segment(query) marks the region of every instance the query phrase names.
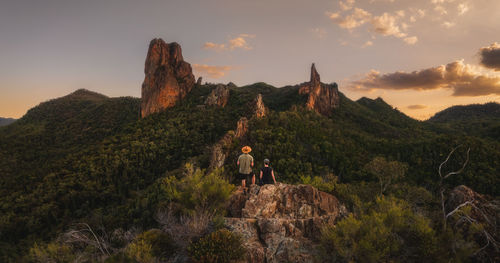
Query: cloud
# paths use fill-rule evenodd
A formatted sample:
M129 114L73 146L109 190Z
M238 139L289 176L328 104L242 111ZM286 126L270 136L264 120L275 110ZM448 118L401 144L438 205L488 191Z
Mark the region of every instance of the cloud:
M221 44L210 42L205 42L203 46L204 49L209 49L218 51L229 50L240 49L247 50L251 50L252 48L247 41L248 38L255 38L255 35L247 34L240 34L236 37L231 39L229 39L227 44Z
M413 45L417 43L418 39L416 36L411 36L413 37L407 37L403 39L405 43L407 43L409 45Z
M466 3L462 3L458 5L458 14L461 15L465 14L469 9L468 5Z
M405 37L406 33L401 32L399 27L396 22L396 16L393 16L387 13L385 13L380 16L378 16L374 17L371 21L373 31L380 34L384 36L395 36L399 38Z
M500 76L496 75L489 75L480 71L475 67L464 63L460 60L444 65L412 72L399 72L384 74L373 70L367 74L364 78L351 82L349 87L353 89L364 90L386 89L391 90L420 90L451 89L453 92L453 96L480 96L492 94L500 95Z
M369 21L372 15L368 12L367 11L360 8L354 8L354 10L351 15L350 15L343 17L337 12L338 13L328 13L330 19L336 24L340 27L346 29L351 30L364 24Z
M316 37L320 39L324 38L327 34L326 30L322 28L312 28L314 29L310 29L310 32L314 34Z
M409 109L414 110L418 110L427 108L429 106L418 104L414 105L410 105L406 107Z
M224 50L226 48L225 44L219 44L211 42L206 42L203 46L204 49L211 49L219 51Z
M436 5L434 9L437 12L441 15L445 15L449 12L443 7L445 6L440 5Z
M199 74L206 74L211 78L217 79L222 77L229 71L234 69L234 67L232 66L216 66L201 64L193 64L193 69Z
M493 69L496 71L500 71L500 44L495 42L489 46L480 48L479 52L480 58L480 64L485 67L488 68Z
M346 0L345 2L341 1L339 1L340 8L345 11L348 10L352 9L353 6L355 2L355 0Z
M455 26L455 23L447 21L446 21L442 23L442 26L446 28L450 28Z
M368 23L370 31L383 36L393 36L402 39L408 44L415 44L417 40L417 37L407 37L408 33L404 32L410 27L407 23L399 21L406 16L405 10L399 10L394 13L396 14L390 14L386 12L379 16L375 16L369 12L363 9L354 7L350 14L343 15L339 12L334 13L328 12L326 14L332 22L336 24L341 28L351 31L356 28Z
M365 48L373 45L373 42L371 41L366 41L362 46L362 48Z

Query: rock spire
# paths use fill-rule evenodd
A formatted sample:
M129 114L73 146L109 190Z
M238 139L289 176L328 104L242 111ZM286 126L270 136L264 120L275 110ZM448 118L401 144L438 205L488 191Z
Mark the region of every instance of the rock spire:
M145 117L153 113L159 112L167 108L174 106L176 102L185 97L191 90L195 83L195 79L191 69L191 65L183 60L182 51L180 45L176 43L166 43L161 39L153 39L150 43L145 63L145 78L142 87L141 117Z
M308 94L308 99L306 105L307 108L315 111L323 115L329 116L332 112L332 110L338 107L340 103L340 97L338 92L338 88L336 83L330 84L325 84L320 82L320 76L316 70L314 62L311 67L311 74L310 81L302 84L299 90L299 94Z

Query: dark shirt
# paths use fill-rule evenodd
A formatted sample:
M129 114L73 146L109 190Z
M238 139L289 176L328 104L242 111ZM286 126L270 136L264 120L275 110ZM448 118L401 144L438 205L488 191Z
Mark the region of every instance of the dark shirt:
M273 179L272 178L272 174L273 168L269 166L267 167L265 167L261 168L262 176L262 182L265 184L270 184L274 183Z

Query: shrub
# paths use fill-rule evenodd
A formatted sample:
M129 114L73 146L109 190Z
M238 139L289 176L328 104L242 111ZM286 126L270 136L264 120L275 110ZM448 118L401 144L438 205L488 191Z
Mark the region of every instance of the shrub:
M240 259L244 256L245 250L242 244L241 237L226 229L220 229L205 236L193 243L188 248L188 252L193 261L198 262L204 262L209 263L213 262L224 263L235 261Z
M334 226L328 226L323 229L321 239L323 247L330 259L335 262L353 261L358 262L440 262L437 246L437 239L428 219L418 214L412 212L408 205L404 201L391 198L378 197L370 211L357 217L352 214L339 222Z
M72 252L72 248L68 245L56 243L55 241L44 246L39 246L36 242L29 252L31 261L36 262L50 263L52 262L56 263L57 262L72 262L75 258Z
M162 186L171 202L173 202L179 205L179 209L184 213L192 213L196 210L201 210L213 212L221 212L225 203L229 198L234 188L229 182L222 178L221 170L215 170L205 175L201 169L194 169L192 165L188 163L186 166L186 174L183 178L179 179L173 176L166 177L163 181Z
M152 251L152 245L142 239L140 239L131 243L127 246L125 250L127 257L137 261L138 262L142 263L146 263L155 262L156 258L153 256Z
M151 245L151 254L156 257L162 258L171 255L175 252L176 247L173 240L170 235L158 229L152 229L143 233L136 238L137 240L141 240L150 245Z

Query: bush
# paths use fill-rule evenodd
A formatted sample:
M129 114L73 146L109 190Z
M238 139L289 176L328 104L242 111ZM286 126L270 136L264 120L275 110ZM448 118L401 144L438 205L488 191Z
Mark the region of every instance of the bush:
M68 245L56 243L55 241L44 246L39 246L36 242L29 252L30 256L30 261L35 262L52 263L52 262L56 263L61 262L71 262L76 259L72 252L72 248Z
M157 259L164 259L171 255L175 252L176 247L173 240L169 235L158 229L151 229L137 236L133 242L127 246L126 251L126 255L131 258L139 262L153 262Z
M140 239L133 242L127 246L125 250L127 257L141 263L151 263L156 261L156 258L153 256L152 251L152 245L142 239Z
M339 222L334 226L327 226L322 231L321 243L329 258L334 262L405 262L440 262L437 246L437 239L428 219L418 214L412 212L408 205L404 201L391 198L379 197L370 211L357 217L352 214Z
M201 210L209 212L221 212L225 203L229 198L235 186L231 184L221 176L221 170L215 170L205 175L201 169L194 169L192 165L188 163L186 166L186 173L184 177L179 179L173 176L166 177L163 181L162 186L171 202L173 202L179 205L179 209L184 213L190 214L197 210Z
M193 261L211 263L211 262L224 263L235 261L243 258L245 251L244 247L242 245L241 237L226 229L220 229L205 236L193 243L188 248L188 252Z

